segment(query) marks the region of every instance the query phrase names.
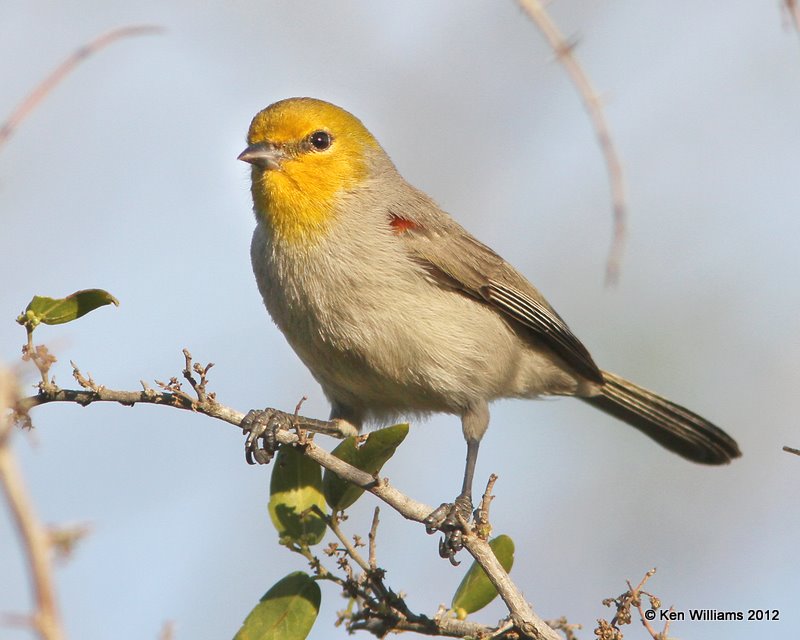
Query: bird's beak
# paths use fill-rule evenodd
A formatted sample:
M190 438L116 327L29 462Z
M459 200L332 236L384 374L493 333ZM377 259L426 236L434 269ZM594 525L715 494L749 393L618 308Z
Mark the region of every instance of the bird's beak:
M270 170L279 169L281 160L285 157L283 151L279 148L268 142L251 144L243 152L239 154L238 159L249 163L260 168Z

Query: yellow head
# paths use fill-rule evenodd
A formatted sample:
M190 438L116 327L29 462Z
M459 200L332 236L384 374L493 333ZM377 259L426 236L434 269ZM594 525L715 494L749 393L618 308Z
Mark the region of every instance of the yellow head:
M382 152L376 140L358 119L346 111L330 103L310 98L290 98L273 104L257 114L252 121L248 135L248 147L238 157L252 165L252 194L256 216L270 223L276 235L287 241L310 243L323 232L336 211L335 205L340 195L358 187L369 174L368 157L374 151Z

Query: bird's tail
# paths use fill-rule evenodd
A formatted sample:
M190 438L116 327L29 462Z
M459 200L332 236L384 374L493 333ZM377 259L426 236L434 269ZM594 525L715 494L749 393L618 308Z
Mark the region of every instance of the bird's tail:
M662 397L612 373L603 372L606 383L601 387L601 394L583 399L593 406L630 424L666 448L694 462L713 465L725 464L741 455L737 443L722 430L698 415Z

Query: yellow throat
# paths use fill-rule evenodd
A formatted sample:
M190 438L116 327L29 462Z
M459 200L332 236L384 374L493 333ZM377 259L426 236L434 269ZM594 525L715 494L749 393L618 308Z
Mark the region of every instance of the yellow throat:
M345 110L326 102L309 98L292 98L272 104L254 117L248 133L248 147L239 158L252 163L251 189L256 217L270 224L277 239L291 243L312 244L323 235L337 212L336 205L342 195L357 188L368 175L367 153L380 146L360 121Z

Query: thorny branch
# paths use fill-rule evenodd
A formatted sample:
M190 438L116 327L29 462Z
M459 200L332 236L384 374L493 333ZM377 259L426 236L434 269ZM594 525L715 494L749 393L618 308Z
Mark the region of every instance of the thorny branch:
M588 76L573 54L574 45L566 40L539 0L517 0L518 4L543 34L570 76L582 98L595 130L596 135L607 165L612 195L613 217L613 236L606 264L606 284L614 284L618 281L626 234L627 216L627 206L622 165L610 133L610 129L604 113L601 99L594 89Z
M17 417L24 421L31 408L55 402L71 402L86 406L96 402L113 402L128 406L144 403L162 405L203 414L239 427L244 414L221 404L206 390L208 366L193 365L191 354L184 349L184 375L195 392L194 396L184 391L179 380L174 376L167 382L156 382L162 391L156 391L143 382L141 391L123 391L110 389L83 375L73 362L73 375L82 389L61 389L52 383L39 385L39 394L18 400L14 409ZM464 534L464 546L482 567L507 606L517 637L553 640L560 638L534 611L498 561L485 538L475 530ZM305 439L301 451L308 457L340 477L368 491L390 506L407 519L423 523L433 507L415 501L391 486L386 479L362 471L336 457L309 439ZM362 628L375 632L380 628L385 632L405 630L456 637L479 634L490 634L498 630L445 617L430 618L414 615L401 607L399 617L395 607L392 619L374 617L354 622L352 628ZM274 410L269 410L293 428L277 431L276 438L281 445L299 444L305 430L341 438L349 434L343 433L336 422L327 422ZM372 572L370 563L362 559L359 564L375 576L381 571Z

